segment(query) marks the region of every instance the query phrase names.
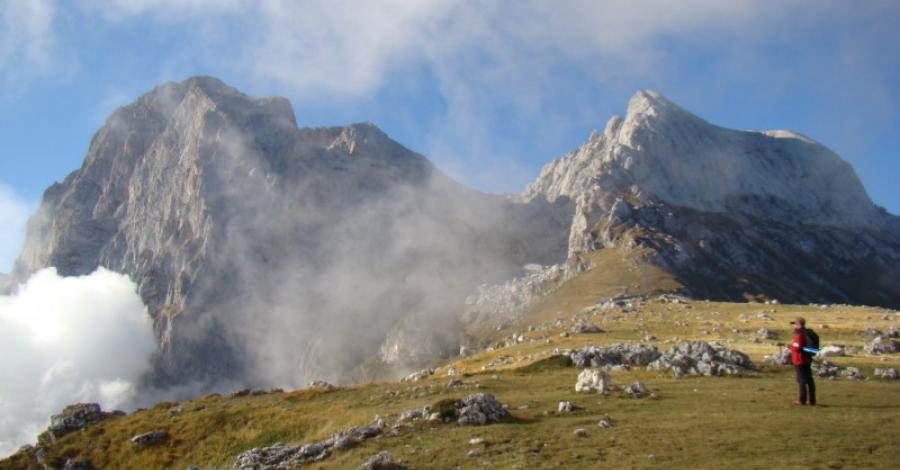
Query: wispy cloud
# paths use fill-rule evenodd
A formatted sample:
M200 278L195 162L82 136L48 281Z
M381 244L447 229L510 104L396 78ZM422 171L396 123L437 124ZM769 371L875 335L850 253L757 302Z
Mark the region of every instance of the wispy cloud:
M21 86L24 80L44 75L51 71L57 48L53 25L55 14L55 3L51 0L2 0L0 4L0 84L7 89Z
M434 1L402 0L261 0L91 0L65 7L102 22L121 26L139 22L169 29L182 26L186 30L184 47L167 55L166 70L185 71L208 70L221 72L261 88L311 102L340 102L369 99L381 90L423 75L445 103L429 117L425 152L445 168L459 168L458 175L468 182L510 180L509 174L522 174L499 189L520 188L531 167L520 170L522 149L537 147L550 158L575 131L587 133L586 122L601 128L607 116L624 105L624 97L638 87L659 87L663 93L701 102L725 102L738 84L742 93L775 102L800 89L815 91L817 101L842 103L883 112L884 104L898 102L896 87L884 87L885 79L895 75L897 53L887 53L880 43L900 40L884 20L899 17L896 2L872 2L850 5L845 2L796 0L780 2L697 0L587 1L550 2L535 0L470 2L459 0ZM46 67L57 38L51 27L54 11L64 9L50 0L35 1L9 0L4 4L3 22L16 26L5 30L0 66L27 58L32 67ZM497 141L510 128L532 132L529 143ZM816 46L838 35L843 34L835 52L835 60ZM839 25L843 33L824 30L822 24ZM888 60L869 61L873 49ZM867 29L846 27L854 22L873 26Z
M0 230L0 272L10 272L15 258L18 254L24 240L25 230L28 218L37 205L20 197L8 186L0 184L0 221L2 221L2 230Z

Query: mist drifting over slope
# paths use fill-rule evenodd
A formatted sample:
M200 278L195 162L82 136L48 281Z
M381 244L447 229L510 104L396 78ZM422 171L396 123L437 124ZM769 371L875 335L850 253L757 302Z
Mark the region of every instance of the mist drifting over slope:
M112 115L93 140L82 168L47 190L13 275L20 279L45 266L56 266L63 275L79 275L101 266L132 276L149 310L161 349L147 383L160 388L191 386L195 390L218 390L235 385L296 388L316 379L347 381L365 363L376 363L397 374L455 350L459 343L457 319L465 298L479 283L500 282L520 272L524 263L555 263L564 261L568 218L564 200L553 207L543 201L526 204L473 191L450 180L423 157L396 143L370 123L328 128L298 128L290 103L280 98L251 98L213 78L199 77L160 86Z
M6 455L25 442L31 442L48 423L50 415L75 402L99 402L106 409L129 407L137 396L140 379L152 366L151 357L156 350L151 321L133 283L128 277L101 268L89 275L77 277L60 277L54 268L47 268L36 273L10 296L0 296L0 386L0 455Z

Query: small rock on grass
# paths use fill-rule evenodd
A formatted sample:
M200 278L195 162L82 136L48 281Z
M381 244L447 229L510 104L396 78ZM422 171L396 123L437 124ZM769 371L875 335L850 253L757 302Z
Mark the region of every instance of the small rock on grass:
M386 451L382 451L372 456L365 462L359 466L356 470L403 470L407 468L397 461L396 461L390 453Z
M586 437L587 435L588 434L586 429L582 428L579 428L574 430L574 434L579 437Z

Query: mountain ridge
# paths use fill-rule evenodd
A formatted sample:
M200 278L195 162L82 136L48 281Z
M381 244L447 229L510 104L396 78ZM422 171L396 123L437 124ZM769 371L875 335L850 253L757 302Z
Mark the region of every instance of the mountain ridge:
M558 284L592 267L590 253L607 249L640 252L640 261L667 270L694 296L728 300L772 298L802 302L845 302L899 306L900 219L874 206L847 163L823 146L785 131L746 132L715 127L653 91L640 90L629 102L625 118L615 117L575 150L547 164L520 196L511 198L480 193L451 180L423 156L404 148L371 123L319 128L299 128L290 101L274 97L252 98L212 77L199 77L161 85L113 113L93 138L83 166L46 191L12 276L19 283L41 267L56 266L63 275L85 274L100 266L130 274L150 311L161 347L148 386L195 383L212 390L220 379L260 386L296 386L314 378L339 381L379 350L393 375L455 352L462 342L464 300L480 285L497 285L524 274L524 264L555 265L563 275L544 277Z

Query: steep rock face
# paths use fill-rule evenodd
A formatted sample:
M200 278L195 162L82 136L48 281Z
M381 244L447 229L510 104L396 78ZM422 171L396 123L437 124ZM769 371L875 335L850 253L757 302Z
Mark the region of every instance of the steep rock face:
M290 103L281 98L251 98L213 78L201 77L159 86L132 104L115 111L92 141L83 167L46 190L40 209L29 223L27 239L12 275L19 283L41 267L56 266L62 275L86 274L101 266L131 275L153 317L161 348L151 383L157 385L198 381L235 381L250 385L297 386L313 378L334 380L382 347L400 355L415 342L381 345L388 338L403 338L404 324L427 329L430 319L447 317L477 283L501 280L516 273L526 262L560 262L564 256L567 216L557 216L566 202L524 204L467 190L437 171L425 158L402 147L371 124L315 129L297 127ZM441 329L436 333L451 344L456 333Z
M742 132L711 125L652 91L640 91L630 100L626 118L612 117L602 134L595 132L583 146L544 167L539 177L523 192L523 200L567 198L576 204L567 246L570 272L578 271L580 255L597 249L647 247L654 248L653 261L674 270L695 295L722 298L776 296L785 300L858 302L894 306L900 305L900 220L872 203L851 167L828 149L799 134L788 131Z

